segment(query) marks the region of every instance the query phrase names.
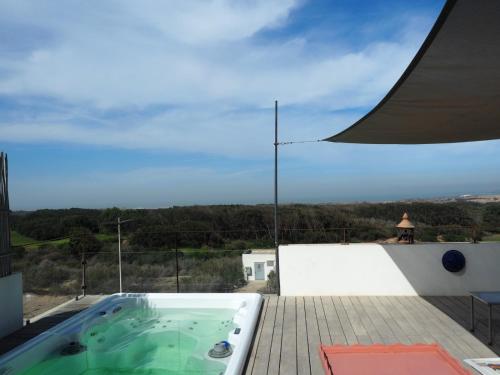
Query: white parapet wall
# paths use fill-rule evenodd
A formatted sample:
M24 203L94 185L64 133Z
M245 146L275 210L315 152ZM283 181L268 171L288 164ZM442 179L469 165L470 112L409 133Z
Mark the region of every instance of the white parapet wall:
M340 244L292 245L280 246L279 253L281 294L286 296L356 295L467 295L469 291L500 291L500 243L433 243L409 245L364 243L344 245ZM448 250L458 250L466 257L466 265L463 271L455 273L448 272L442 265L442 256Z
M15 274L0 278L0 338L4 337L13 332L23 327L23 298L22 275L21 273L13 273Z

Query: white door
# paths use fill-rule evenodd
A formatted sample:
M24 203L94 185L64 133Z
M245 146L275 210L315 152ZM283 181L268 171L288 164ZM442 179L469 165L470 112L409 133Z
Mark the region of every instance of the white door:
M254 263L255 273L255 280L265 280L265 269L264 267L265 263L263 262L256 262Z

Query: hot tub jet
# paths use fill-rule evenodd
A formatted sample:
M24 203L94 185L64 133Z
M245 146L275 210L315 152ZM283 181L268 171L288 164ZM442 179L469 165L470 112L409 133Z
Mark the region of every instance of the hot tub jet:
M80 342L72 341L64 347L63 348L60 353L62 356L75 355L80 353L86 350L87 348L86 346L79 343Z
M229 342L225 341L221 341L221 342L216 343L213 348L209 350L208 355L213 358L223 358L227 357L231 355L233 351Z

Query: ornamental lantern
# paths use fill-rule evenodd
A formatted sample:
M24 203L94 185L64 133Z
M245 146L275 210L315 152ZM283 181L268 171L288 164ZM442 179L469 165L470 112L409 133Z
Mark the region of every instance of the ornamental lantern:
M414 242L414 231L415 227L411 222L407 213L405 212L400 223L395 226L398 230L398 242L403 243L413 244Z

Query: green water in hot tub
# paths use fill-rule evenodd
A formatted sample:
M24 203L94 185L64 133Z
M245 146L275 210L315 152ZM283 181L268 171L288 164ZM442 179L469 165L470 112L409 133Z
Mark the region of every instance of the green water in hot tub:
M145 374L158 375L178 375L197 374L218 375L224 372L226 366L224 361L207 358L207 354L216 342L226 340L230 332L238 326L232 321L236 310L228 309L139 309L123 310L116 314L97 318L83 329L78 342L87 348L78 354L68 355L61 355L62 348L47 358L21 373L23 375L110 375L114 374L127 375Z

